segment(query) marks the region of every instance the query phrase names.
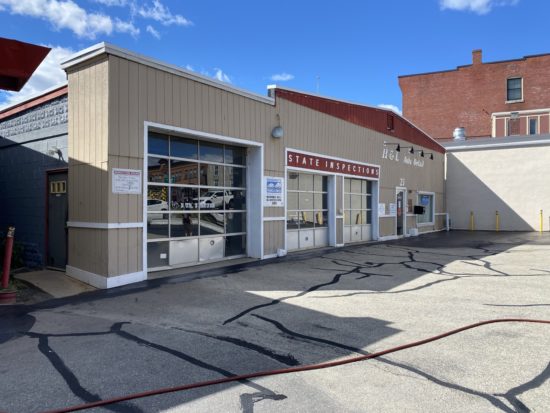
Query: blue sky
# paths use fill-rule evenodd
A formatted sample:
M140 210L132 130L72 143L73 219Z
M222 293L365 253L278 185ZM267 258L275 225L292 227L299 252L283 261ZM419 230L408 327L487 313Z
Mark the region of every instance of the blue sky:
M106 41L145 55L210 76L262 95L266 95L266 85L275 83L292 88L315 93L319 84L319 94L374 105L387 104L402 108L397 75L449 69L471 62L471 50L482 47L484 61L494 61L550 52L547 30L550 2L539 0L370 0L315 1L283 0L272 1L177 0L0 0L0 36L49 46L54 49L24 90L18 94L0 93L0 105L14 102L64 80L64 75L58 66L59 60L74 52L101 41Z

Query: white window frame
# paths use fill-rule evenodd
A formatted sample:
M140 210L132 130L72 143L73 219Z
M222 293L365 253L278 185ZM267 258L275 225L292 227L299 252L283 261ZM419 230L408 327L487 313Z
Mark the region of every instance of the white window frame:
M527 116L527 135L536 135L540 134L540 130L539 126L540 122L540 116ZM535 120L536 122L535 134L530 134L531 130L530 126L531 120Z
M241 146L254 150L247 155L247 175L246 179L247 201L247 232L247 249L246 256L254 258L264 259L264 211L262 201L264 174L264 146L262 142L253 141L184 128L144 120L143 127L143 155L143 190L142 195L143 199L142 236L142 258L143 274L168 269L182 268L188 265L148 268L147 257L147 216L148 154L148 137L149 131L187 136L193 139L217 143ZM225 257L219 261L224 261L233 258ZM200 261L190 265L201 265Z
M416 217L417 225L417 227L430 226L436 225L435 224L435 219L436 201L435 192L423 191L417 191L417 197L416 201L419 202L419 196L424 195L431 195L433 200L432 214L431 218L431 222L421 222L423 223L418 222L418 217Z
M506 89L506 99L505 104L512 103L519 103L524 101L524 81L523 77L517 76L513 76L515 77L510 77L506 78L505 91ZM508 100L508 80L519 79L521 80L521 95L520 99Z

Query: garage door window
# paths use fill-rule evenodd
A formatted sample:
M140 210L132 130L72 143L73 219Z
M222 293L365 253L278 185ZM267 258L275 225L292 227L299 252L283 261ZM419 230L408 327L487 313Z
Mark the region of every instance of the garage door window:
M176 266L246 254L246 195L246 148L196 140L189 137L172 136L150 132L148 141L149 149L148 157L147 214L148 268Z
M362 241L366 241L371 239L372 194L372 181L350 178L344 178L344 240L345 242Z

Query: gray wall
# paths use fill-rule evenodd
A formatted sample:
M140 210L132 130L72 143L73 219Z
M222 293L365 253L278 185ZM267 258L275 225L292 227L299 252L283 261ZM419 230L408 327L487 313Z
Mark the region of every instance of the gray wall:
M16 114L6 119L0 120L0 236L4 236L8 225L16 226L16 242L23 244L25 265L33 267L45 265L46 221L46 170L66 168L68 159L67 142L67 96L65 95L35 107ZM53 147L61 149L64 161L60 160L58 155L49 152ZM47 137L61 134L62 136L50 139L43 139Z

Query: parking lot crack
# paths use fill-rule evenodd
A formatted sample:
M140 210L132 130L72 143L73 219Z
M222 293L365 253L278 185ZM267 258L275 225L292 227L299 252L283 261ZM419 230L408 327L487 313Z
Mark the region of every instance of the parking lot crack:
M508 413L515 413L509 407L496 397L490 394L471 389L461 385L447 382L417 368L404 364L393 361L387 358L380 357L375 359L377 361L412 372L437 385L484 399L501 410ZM287 335L310 341L319 343L360 354L366 355L371 354L363 349L358 348L334 341L322 338L306 335L290 330L280 322L276 320L261 316L257 314L251 314L255 317L271 324L279 330Z

